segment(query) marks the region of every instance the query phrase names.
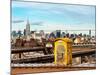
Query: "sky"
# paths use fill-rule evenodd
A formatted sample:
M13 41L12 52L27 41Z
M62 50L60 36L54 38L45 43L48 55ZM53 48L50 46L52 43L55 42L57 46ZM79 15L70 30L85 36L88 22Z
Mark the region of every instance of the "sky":
M31 28L31 30L59 30L59 29L62 30L87 30L91 29L95 30L95 6L81 5L64 4L59 4L49 3L45 3L29 2L13 1L12 2L12 30L17 30L15 31L21 30L23 31L26 27L27 20L28 18Z

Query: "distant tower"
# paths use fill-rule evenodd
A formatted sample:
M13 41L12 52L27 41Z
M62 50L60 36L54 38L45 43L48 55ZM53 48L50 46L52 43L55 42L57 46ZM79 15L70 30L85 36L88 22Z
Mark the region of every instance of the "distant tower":
M29 36L30 34L30 27L29 20L27 20L26 29L26 36Z
M89 30L89 35L91 38L91 30Z

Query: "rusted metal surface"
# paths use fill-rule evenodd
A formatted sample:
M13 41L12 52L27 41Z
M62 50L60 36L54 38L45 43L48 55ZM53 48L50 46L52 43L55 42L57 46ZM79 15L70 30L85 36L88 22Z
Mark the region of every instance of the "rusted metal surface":
M54 56L52 55L46 55L39 57L40 56L33 58L20 59L19 60L17 59L18 60L13 60L10 62L15 63L47 63L51 62L51 64L54 60Z
M45 47L35 47L31 48L23 48L11 49L11 53L13 54L14 53L21 53L26 52L39 51L44 51L45 50ZM88 48L82 47L84 48L79 47L77 48L73 48L72 51L78 51L87 50L96 49L94 48ZM53 48L46 48L48 51Z
M23 74L28 74L37 73L50 72L56 72L59 71L57 72L64 71L71 71L84 70L92 70L97 68L95 67L72 67L64 66L60 67L62 66L53 67L47 66L49 67L12 67L11 75L12 73L12 75Z
M35 67L32 66L28 67L24 67L26 66L22 67L18 66L19 67L13 66L12 66L11 70L12 68L11 75L24 74L36 73L49 72L65 71L70 71L85 70L89 70L96 69L96 66L92 67L86 66L84 67L80 66L82 67L72 66L49 66ZM96 50L95 45L85 45L85 43L83 47L83 44L75 45L77 44L73 45L72 56L73 58L76 57L86 56L91 55L96 53ZM25 52L31 52L38 51L42 51L47 52L45 51L45 47L35 47L33 48L20 48L12 49L11 52L13 54L19 54ZM48 63L47 61L50 60L49 62L50 63L51 62L53 62L54 56L52 52L50 57L50 53L49 55L48 52L46 56L44 52L44 56L42 57L38 57L38 59L39 61L37 62L43 62L41 63L46 62ZM36 61L37 59L37 58L33 59L35 58L29 58L27 59L13 60L12 59L12 63L16 62L19 63L19 62L24 63L22 62L26 63L24 62L30 63L30 60L34 65L33 60ZM53 48L48 48L47 50L46 48L47 51Z
M54 55L52 54L47 54L49 55L40 56L42 57L29 58L25 59L21 59L17 60L19 59L15 60L10 61L13 63L44 63L53 62L54 60ZM95 50L94 49L92 50L85 50L81 51L83 50L79 51L73 51L72 53L72 57L76 57L88 55L95 54Z

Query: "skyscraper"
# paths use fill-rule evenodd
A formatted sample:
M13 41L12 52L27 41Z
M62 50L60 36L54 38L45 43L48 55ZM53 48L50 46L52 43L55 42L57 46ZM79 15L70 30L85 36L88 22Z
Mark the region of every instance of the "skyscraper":
M29 36L30 34L30 27L29 20L27 20L26 29L26 36Z
M56 30L56 37L59 38L61 37L61 30Z
M62 38L66 36L65 32L62 32L61 36Z
M91 30L89 30L89 35L91 38Z

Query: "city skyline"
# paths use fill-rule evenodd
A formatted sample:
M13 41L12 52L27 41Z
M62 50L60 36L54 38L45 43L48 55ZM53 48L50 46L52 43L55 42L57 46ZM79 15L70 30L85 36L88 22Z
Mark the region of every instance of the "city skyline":
M12 6L12 30L24 30L26 26L27 20L28 18L29 20L31 30L83 30L86 29L84 30L94 29L95 31L95 6L91 6L79 5L61 4L42 3L30 2L21 2L13 1Z

